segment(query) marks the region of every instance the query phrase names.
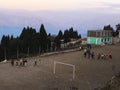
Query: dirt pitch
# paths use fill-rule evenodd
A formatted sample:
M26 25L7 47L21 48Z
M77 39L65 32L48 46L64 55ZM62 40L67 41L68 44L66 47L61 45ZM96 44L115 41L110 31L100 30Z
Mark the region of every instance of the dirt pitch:
M79 51L66 53L62 53L60 54L42 57L40 57L41 61L37 66L33 66L33 58L31 58L28 62L27 66L23 67L17 66L10 66L12 65L8 62L9 63L0 63L0 90L92 90L97 87L102 86L108 81L109 81L114 74L120 71L120 46L111 45L107 46L94 48L91 50L95 52L95 59L93 60L89 59L85 59L83 56L83 51ZM54 76L53 71L53 65L54 61L58 61L75 65L76 69L75 76L75 80L72 80L72 68L68 66L60 65L58 64L56 68L56 73ZM96 55L99 53L110 53L108 52L112 52L113 58L112 60L97 60L97 59Z

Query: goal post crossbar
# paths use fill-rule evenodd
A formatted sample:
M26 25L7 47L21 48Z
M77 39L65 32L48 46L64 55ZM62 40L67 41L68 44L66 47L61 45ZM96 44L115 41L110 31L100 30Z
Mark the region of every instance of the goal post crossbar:
M73 81L75 77L75 65L66 63L55 61L54 62L54 69L53 73L55 74L56 68L56 64L60 64L70 66L73 68Z

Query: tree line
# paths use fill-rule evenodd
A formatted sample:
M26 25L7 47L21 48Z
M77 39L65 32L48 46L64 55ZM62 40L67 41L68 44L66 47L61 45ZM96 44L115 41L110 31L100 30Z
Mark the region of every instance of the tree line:
M71 38L77 39L82 37L81 36L80 34L79 36L77 30L74 30L72 27L69 29L64 30L64 34L61 29L60 31L59 29L58 35L57 35L53 37L50 33L48 35L43 24L41 24L39 31L40 32L36 32L36 29L35 29L31 27L24 28L26 27L24 27L20 35L17 37L16 38L12 36L7 35L6 37L4 34L1 40L0 47L0 60L10 59L15 58L19 58L32 56L47 52L58 50L60 49L61 41L62 40L64 40L64 43L66 43L70 41L70 37Z
M48 35L43 24L41 24L39 31L40 32L36 32L36 29L35 29L31 27L24 28L26 27L24 27L20 35L17 37L16 38L12 36L7 35L5 36L4 34L1 40L0 47L0 61L7 59L15 58L19 58L31 56L37 55L42 53L49 52L57 50L60 50L61 46L61 40L65 41L63 42L65 43L69 42L71 38L77 39L81 38L81 34L78 35L78 34L77 30L74 30L72 26L70 29L63 30L65 31L63 33L60 29L57 35L53 37L50 33ZM112 25L107 25L103 27L103 30L111 30L112 32L112 36L114 37L118 36L120 28L120 24L117 24L116 26L116 30L112 29L114 28L110 26Z
M107 25L103 27L103 30L111 30L112 32L112 36L114 37L118 36L120 28L120 24L117 24L115 27L115 31L114 29L111 25Z

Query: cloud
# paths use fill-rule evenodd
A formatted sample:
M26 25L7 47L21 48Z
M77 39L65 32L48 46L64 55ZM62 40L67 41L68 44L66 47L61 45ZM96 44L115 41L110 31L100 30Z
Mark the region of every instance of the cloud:
M0 9L0 14L1 12L0 19L0 26L10 26L14 27L15 26L19 27L26 26L35 26L37 24L38 26L38 23L42 22L42 20L40 16L38 17L35 16L35 14L34 16L32 12L26 11L12 10L2 9L4 10Z
M0 10L1 15L0 16L0 33L2 34L1 30L4 31L4 30L8 33L7 29L8 30L10 31L9 33L16 35L17 33L13 30L18 30L17 32L22 30L23 27L30 26L37 29L37 32L39 29L41 24L43 23L47 32L53 34L57 34L60 29L63 30L67 29L71 27L74 27L80 33L85 33L90 29L102 29L104 25L108 25L109 24L113 26L119 23L120 20L119 15L120 17L120 12L114 13L113 13L112 9L108 8L105 9L101 8L89 8L89 9L71 10L65 10L61 11L57 10L51 11L32 11L14 10L10 10L3 9L5 10Z
M108 4L106 3L116 4L120 4L120 1L118 0L9 0L11 1L5 0L1 0L0 3L0 7L3 8L18 9L19 9L34 10L32 11L37 10L74 10L83 9L87 8L85 9L92 8L99 8L106 7L105 3Z
M118 0L100 0L102 1L98 1L98 2L100 5L101 6L95 9L103 9L103 13L105 11L108 13L119 13L120 7L120 1Z

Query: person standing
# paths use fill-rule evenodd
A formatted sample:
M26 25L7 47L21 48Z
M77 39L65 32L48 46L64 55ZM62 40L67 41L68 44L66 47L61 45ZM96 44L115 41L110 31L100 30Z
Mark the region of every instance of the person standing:
M84 56L86 59L87 52L84 52Z
M18 58L16 61L16 66L18 66Z
M27 66L27 59L25 59L25 66Z
M87 53L87 49L85 47L84 52L84 56L86 59Z
M101 54L99 52L98 57L98 61L101 57Z
M101 59L104 59L104 54L102 52L101 57Z
M110 52L109 57L111 60L112 58L112 54Z
M90 49L87 49L88 58L90 59L91 57L91 53Z
M37 64L37 60L35 58L34 62L34 66L38 65Z
M91 53L91 58L94 59L94 52Z
M12 58L11 63L11 65L14 66L14 60Z
M24 65L23 64L23 61L21 57L20 62L20 66Z

